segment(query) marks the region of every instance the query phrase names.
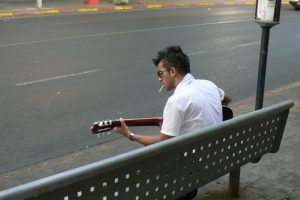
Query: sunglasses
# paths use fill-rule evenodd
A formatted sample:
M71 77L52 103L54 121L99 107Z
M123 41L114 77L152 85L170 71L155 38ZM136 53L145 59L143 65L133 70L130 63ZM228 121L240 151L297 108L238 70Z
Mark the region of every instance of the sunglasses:
M157 71L157 76L160 78L162 78L163 74L165 71L169 71L168 68L167 70L159 71Z

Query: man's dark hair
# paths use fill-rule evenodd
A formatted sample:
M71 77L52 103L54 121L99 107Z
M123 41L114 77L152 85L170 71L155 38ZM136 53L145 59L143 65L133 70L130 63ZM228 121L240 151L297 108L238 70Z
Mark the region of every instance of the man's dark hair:
M188 73L190 73L190 65L188 56L183 52L180 46L170 46L158 52L157 57L152 59L152 60L156 67L162 61L167 68L168 69L171 67L175 67L179 73L180 73L184 75Z

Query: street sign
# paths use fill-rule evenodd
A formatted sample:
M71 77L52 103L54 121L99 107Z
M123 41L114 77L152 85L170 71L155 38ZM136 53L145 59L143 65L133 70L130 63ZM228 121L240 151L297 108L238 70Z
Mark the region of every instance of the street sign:
M256 8L255 19L257 22L266 23L279 23L280 14L281 0L256 0Z

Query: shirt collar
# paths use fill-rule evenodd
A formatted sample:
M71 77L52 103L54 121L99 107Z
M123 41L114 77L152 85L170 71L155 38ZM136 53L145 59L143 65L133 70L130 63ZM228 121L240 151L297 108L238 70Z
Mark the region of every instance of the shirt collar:
M191 81L195 80L195 79L192 74L188 73L184 76L184 77L182 81L179 83L175 89L174 93L177 93L175 92L180 90L180 88L181 88L185 85L191 82Z

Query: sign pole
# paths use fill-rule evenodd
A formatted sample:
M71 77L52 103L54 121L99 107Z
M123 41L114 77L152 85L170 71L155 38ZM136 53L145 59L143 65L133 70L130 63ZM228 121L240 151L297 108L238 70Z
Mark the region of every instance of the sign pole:
M264 91L265 87L265 81L267 62L268 48L269 42L269 38L270 30L271 26L265 26L263 27L262 28L262 34L261 39L260 56L259 62L258 75L257 84L256 97L255 110L257 110L263 108Z
M268 50L270 30L272 26L279 24L281 1L282 0L257 0L256 3L256 11L255 18L256 22L260 25L262 29L261 42L260 53L258 73L257 86L256 96L255 109L256 110L263 108L264 91L265 87L265 81L267 61Z
M281 0L256 0L256 4L255 21L261 26L262 30L261 43L260 56L258 73L257 86L256 97L255 110L259 110L263 107L263 103L265 83L266 69L267 63L267 59L269 40L270 29L275 25L279 24L280 12L281 4ZM260 157L252 161L254 163L258 162L262 158Z

